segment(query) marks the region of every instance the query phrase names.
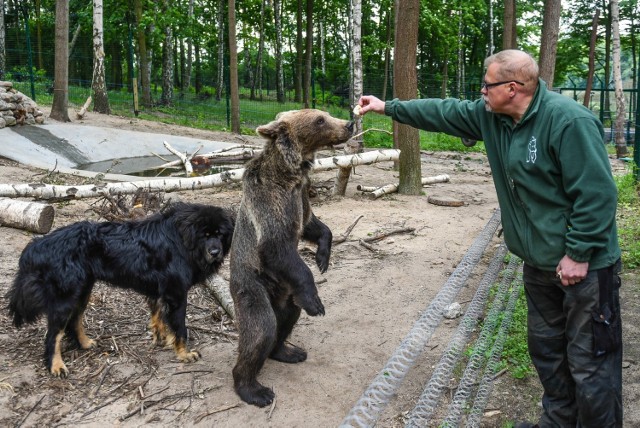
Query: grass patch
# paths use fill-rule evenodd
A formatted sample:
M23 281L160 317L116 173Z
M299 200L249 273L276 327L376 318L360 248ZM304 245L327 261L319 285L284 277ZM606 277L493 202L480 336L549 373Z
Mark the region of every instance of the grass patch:
M616 184L618 189L618 204L617 219L619 240L622 253L622 261L624 269L635 269L640 268L640 188L634 174L634 167L632 166L627 174L615 177Z

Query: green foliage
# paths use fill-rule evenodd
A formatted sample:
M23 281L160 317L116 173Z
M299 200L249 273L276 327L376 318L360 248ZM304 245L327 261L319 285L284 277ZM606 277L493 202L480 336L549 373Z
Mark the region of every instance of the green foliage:
M617 218L619 239L622 252L622 258L623 266L627 269L636 269L640 267L640 198L639 193L640 189L633 170L635 169L631 167L631 171L624 175L615 177L618 190L618 205Z
M512 376L519 379L524 378L534 373L532 363L528 352L527 337L527 307L524 287L520 286L518 299L512 317L512 321L509 332L504 344L502 355L502 359Z

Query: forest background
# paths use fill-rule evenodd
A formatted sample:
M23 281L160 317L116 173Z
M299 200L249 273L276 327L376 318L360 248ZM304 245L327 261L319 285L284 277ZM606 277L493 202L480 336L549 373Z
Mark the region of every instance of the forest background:
M303 106L324 108L339 116L348 116L357 97L364 92L388 99L404 92L396 87L397 55L409 43L409 52L415 52L415 97L478 98L483 75L483 59L491 53L506 48L521 48L537 57L549 86L587 104L608 127L616 116L614 73L615 41L619 39L621 80L626 103L624 114L628 139L635 122L637 75L638 2L634 0L619 1L567 0L523 1L463 0L358 0L346 1L312 0L301 1L279 0L179 0L175 1L125 0L0 0L0 79L13 81L15 86L42 104L52 104L56 65L56 48L65 49L68 60L67 90L70 104L81 106L89 95L93 95L94 110L125 115L151 115L164 121L245 132L270 119L279 111ZM56 35L56 18L64 28ZM55 41L66 37L66 47ZM613 33L617 24L620 33L617 39ZM97 63L101 63L102 71L96 74Z

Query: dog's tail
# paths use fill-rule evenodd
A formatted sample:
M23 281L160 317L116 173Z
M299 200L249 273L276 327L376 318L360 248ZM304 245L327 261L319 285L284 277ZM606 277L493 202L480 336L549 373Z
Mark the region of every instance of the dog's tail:
M37 275L32 273L27 273L20 271L15 279L13 284L7 295L9 301L8 310L13 319L13 323L16 327L35 322L46 310L46 297L41 286Z

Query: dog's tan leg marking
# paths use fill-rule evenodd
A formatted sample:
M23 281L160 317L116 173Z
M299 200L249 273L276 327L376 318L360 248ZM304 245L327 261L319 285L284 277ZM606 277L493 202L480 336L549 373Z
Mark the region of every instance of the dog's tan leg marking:
M153 346L170 346L174 343L175 337L163 320L162 315L160 308L152 308L151 321L150 319L149 327L152 333Z
M61 353L61 342L64 335L63 330L57 334L55 341L54 355L53 356L51 366L51 374L57 377L67 377L68 373L68 370L62 358Z
M87 336L83 324L83 315L79 315L77 320L75 328L79 343L82 349L88 349L96 347L96 342L92 339Z
M178 359L183 362L194 362L201 358L201 354L196 350L188 351L187 352L186 345L182 339L176 338L174 345L174 349L176 353Z

